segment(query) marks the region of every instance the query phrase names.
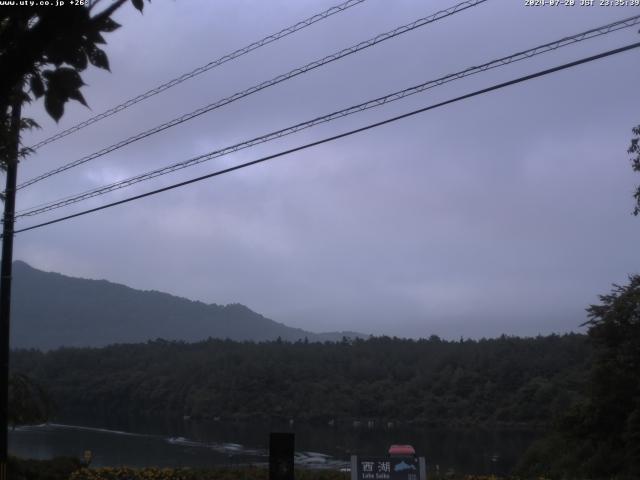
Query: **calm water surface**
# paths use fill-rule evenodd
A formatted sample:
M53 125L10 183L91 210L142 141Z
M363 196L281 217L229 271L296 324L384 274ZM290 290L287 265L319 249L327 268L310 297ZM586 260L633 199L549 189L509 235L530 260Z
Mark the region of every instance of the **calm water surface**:
M324 426L263 424L150 420L104 421L99 422L76 418L68 419L46 425L20 427L9 433L9 446L12 454L22 457L45 459L57 456L81 456L86 449L93 452L93 466L176 466L205 467L227 465L267 464L268 458L268 439L270 431L293 431L296 435L296 464L300 467L336 469L347 466L351 454L371 455L375 456L384 455L391 443L412 444L419 455L426 457L429 470L444 472L451 470L461 473L494 474L508 474L538 434L530 431L436 430L412 428L353 428Z

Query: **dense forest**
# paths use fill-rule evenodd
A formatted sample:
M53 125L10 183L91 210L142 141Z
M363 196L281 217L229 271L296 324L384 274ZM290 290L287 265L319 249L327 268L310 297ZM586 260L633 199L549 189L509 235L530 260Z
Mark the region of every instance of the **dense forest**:
M59 411L80 411L98 414L171 415L224 420L239 420L276 418L312 422L407 422L446 426L490 425L540 427L583 398L591 351L585 335L572 334L531 338L501 337L496 339L445 341L433 336L429 339L411 340L385 337L349 340L335 343L285 342L243 343L213 339L196 343L171 342L162 340L97 348L62 348L54 351L18 350L12 354L12 370L27 375L48 391Z

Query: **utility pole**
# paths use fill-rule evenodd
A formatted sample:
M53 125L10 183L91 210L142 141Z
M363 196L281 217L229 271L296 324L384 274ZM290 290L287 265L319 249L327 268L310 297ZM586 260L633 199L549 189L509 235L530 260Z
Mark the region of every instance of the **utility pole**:
M7 464L8 456L8 408L9 374L10 332L10 315L12 268L14 227L15 201L20 134L22 93L18 91L13 100L11 111L10 128L8 140L6 162L6 183L4 205L2 249L2 255L0 271L0 430L0 480L8 480Z

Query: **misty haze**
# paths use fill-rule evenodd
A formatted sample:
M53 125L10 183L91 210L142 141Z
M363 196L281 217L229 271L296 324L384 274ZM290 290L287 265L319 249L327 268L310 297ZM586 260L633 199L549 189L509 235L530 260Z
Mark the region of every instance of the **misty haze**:
M468 478L640 479L640 260L640 123L635 89L640 82L640 0L307 1L103 0L0 1L0 159L4 180L0 315L2 386L0 393L0 480L196 480L435 480Z

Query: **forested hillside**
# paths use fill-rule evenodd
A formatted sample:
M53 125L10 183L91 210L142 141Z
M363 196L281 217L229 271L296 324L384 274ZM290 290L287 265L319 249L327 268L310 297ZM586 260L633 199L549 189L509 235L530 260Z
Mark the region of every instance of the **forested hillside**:
M89 347L120 343L142 342L156 338L190 341L197 341L212 337L224 339L262 341L280 338L293 341L306 338L319 341L340 339L343 335L356 336L361 335L352 332L314 333L282 324L265 317L240 304L218 305L199 302L156 291L143 291L103 280L82 279L36 269L17 260L14 264L14 279L12 305L12 345L16 347L48 349L64 346Z
M118 345L95 349L66 348L48 352L22 350L13 352L11 368L30 376L48 390L59 409L91 411L97 414L153 414L188 415L194 418L246 419L289 418L299 421L326 422L374 421L417 422L433 425L463 426L484 424L528 427L541 426L581 398L589 362L590 350L585 336L574 334L531 338L502 337L488 340L443 341L436 337L417 341L384 337L334 343L280 342L242 343L212 339L192 344L159 340L142 344Z

